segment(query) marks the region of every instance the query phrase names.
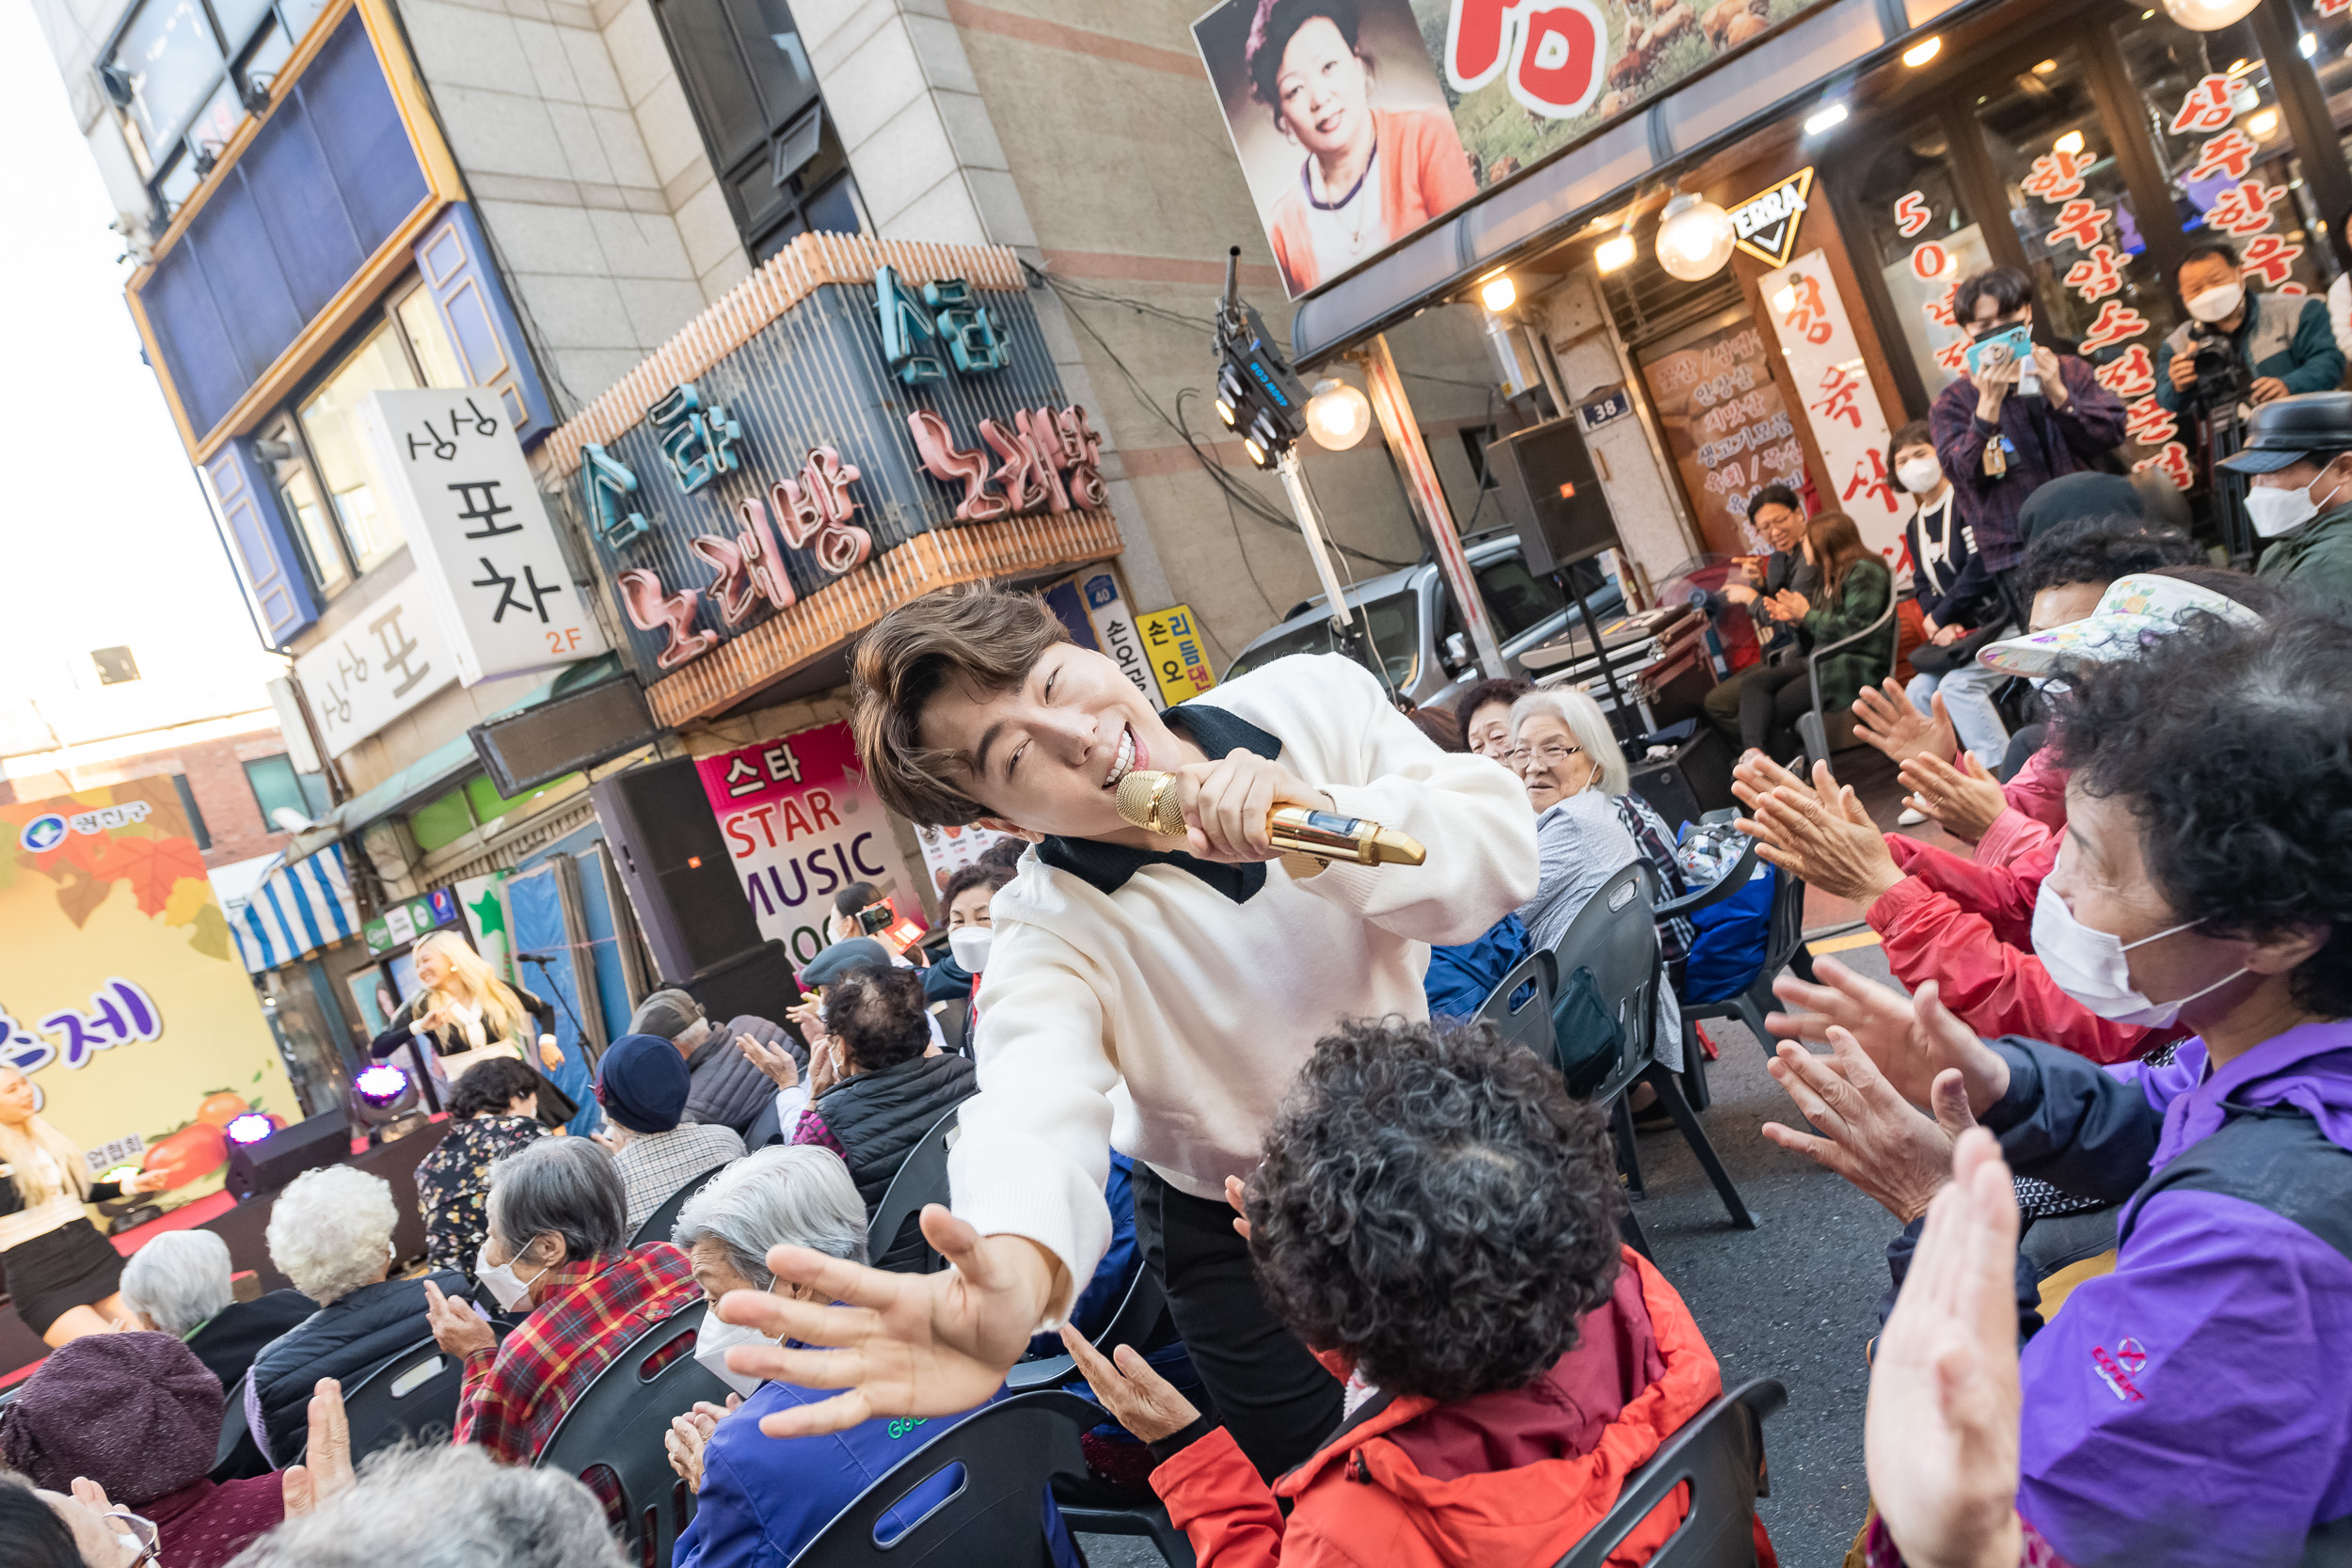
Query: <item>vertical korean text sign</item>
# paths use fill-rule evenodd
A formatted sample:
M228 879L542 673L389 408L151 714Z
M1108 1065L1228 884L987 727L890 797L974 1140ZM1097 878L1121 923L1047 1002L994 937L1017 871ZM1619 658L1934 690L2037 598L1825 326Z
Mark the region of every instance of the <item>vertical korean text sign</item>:
M1145 653L1166 704L1171 706L1214 687L1217 680L1207 663L1205 648L1189 605L1182 604L1137 617L1136 625L1143 641Z
M604 634L572 577L503 404L493 391L463 389L376 391L363 404L364 421L375 461L405 530L428 600L440 616L461 682L467 686L585 659L608 651Z
M831 942L826 929L834 895L853 882L872 882L903 914L923 915L885 810L858 764L849 724L838 721L697 760L697 769L763 937L784 940L795 966L804 965Z
M456 680L456 666L438 610L428 600L420 574L413 572L384 590L295 662L294 673L319 726L320 739L330 754L339 757Z
M215 1190L228 1152L218 1131L229 1101L293 1121L302 1115L245 968L234 957L227 924L170 779L158 776L0 808L0 1061L25 1073L40 1094L42 1116L103 1161L170 1169L166 1203Z

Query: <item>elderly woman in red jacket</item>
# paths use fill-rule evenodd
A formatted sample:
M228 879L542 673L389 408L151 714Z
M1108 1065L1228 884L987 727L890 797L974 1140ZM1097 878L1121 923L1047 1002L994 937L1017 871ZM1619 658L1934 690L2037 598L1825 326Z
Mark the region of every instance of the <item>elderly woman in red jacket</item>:
M1616 1236L1623 1202L1604 1114L1569 1097L1556 1072L1483 1026L1447 1033L1392 1019L1349 1023L1321 1041L1288 1094L1245 1201L1258 1282L1275 1310L1347 1386L1343 1425L1310 1459L1268 1486L1226 1431L1200 1414L1127 1346L1107 1360L1067 1328L1063 1338L1099 1398L1160 1460L1151 1481L1205 1568L1373 1562L1437 1568L1551 1565L1610 1512L1623 1481L1721 1392L1720 1370L1677 1291ZM1665 1503L1609 1560L1628 1567L1645 1561L1680 1522L1683 1511ZM1758 1523L1758 1560L1775 1561Z

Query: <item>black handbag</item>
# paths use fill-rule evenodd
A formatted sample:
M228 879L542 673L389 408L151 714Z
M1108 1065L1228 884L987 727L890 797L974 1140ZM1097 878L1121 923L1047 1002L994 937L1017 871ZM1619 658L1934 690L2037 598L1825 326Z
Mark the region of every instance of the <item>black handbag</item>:
M1967 668L1976 661L1977 653L2011 630L2006 624L1997 624L1974 629L1951 644L1944 645L1925 642L1911 650L1910 660L1915 672L1940 676Z
M1555 1062L1571 1095L1585 1099L1605 1081L1621 1057L1626 1041L1622 1026L1601 1001L1596 977L1588 967L1580 966L1565 978L1553 1009Z

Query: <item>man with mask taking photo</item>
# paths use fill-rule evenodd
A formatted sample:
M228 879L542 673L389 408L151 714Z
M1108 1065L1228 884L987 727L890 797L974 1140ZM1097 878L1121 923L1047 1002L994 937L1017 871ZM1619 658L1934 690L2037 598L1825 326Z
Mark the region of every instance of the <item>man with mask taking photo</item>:
M2331 390L2277 399L2256 410L2243 450L2219 463L2222 468L2249 477L2244 505L2252 529L2266 544L2255 570L2258 576L2293 585L2339 608L2352 601L2352 393Z
M2334 341L2323 299L2253 294L2247 291L2236 250L2225 241L2212 240L2191 247L2175 277L2189 320L2165 338L2158 349L2156 400L2172 414L2223 412L2214 404L2223 395L2239 398L2258 408L2290 395L2333 389L2342 381L2346 360ZM2205 357L2205 388L2201 391L2200 349L2222 350L2235 357L2221 367L2237 374L2216 374L2216 358Z

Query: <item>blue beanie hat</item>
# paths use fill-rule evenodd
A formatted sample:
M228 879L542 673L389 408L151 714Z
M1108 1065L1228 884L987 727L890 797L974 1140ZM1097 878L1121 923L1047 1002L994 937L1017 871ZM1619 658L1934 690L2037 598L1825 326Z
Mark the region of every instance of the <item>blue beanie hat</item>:
M609 1117L623 1127L638 1133L656 1133L673 1131L682 1119L691 1085L691 1073L674 1042L650 1034L633 1034L619 1038L604 1054L597 1069L596 1098Z

